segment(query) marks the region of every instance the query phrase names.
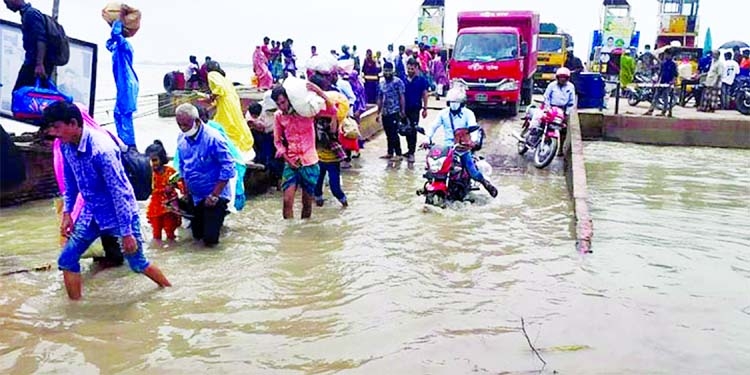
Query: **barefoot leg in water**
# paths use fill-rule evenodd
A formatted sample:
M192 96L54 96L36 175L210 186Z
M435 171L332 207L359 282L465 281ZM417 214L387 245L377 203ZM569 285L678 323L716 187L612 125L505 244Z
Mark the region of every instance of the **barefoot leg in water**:
M304 191L303 190L302 199L302 206L303 204L301 218L304 219L308 219L311 217L312 211L312 206L314 199L312 195Z
M80 273L77 273L69 271L63 271L64 283L66 290L68 295L71 300L80 300L82 296L82 279Z
M143 272L144 276L145 275L157 284L161 288L171 287L172 285L157 266L151 263Z
M291 186L285 190L283 194L283 219L293 219L293 213L294 199L296 194L296 190L297 190L296 186Z

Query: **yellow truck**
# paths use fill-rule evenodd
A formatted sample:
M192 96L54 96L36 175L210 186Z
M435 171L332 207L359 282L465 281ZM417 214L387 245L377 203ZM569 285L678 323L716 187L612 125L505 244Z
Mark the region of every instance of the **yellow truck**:
M568 53L568 48L573 47L572 37L569 34L559 31L556 25L551 23L542 23L540 26L540 34L538 37L538 46L537 69L534 79L535 86L542 90L544 90L549 82L554 80L556 70L565 65Z

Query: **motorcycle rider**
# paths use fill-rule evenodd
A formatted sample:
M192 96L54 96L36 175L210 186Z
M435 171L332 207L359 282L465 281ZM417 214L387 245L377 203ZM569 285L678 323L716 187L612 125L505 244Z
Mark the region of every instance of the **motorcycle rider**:
M466 95L465 91L457 86L449 90L446 97L448 107L441 111L431 128L427 129L425 134L429 141L422 144L422 148L429 148L432 143L432 138L437 130L442 127L444 134L444 144L449 147L454 145L455 136L456 130L467 129L474 126L478 126L475 114L469 109L465 107ZM493 198L497 197L498 192L491 182L484 177L475 164L471 150L462 150L459 146L456 150L464 167L470 175L472 179L480 183Z
M562 67L556 71L556 81L549 84L544 94L544 101L543 108L556 107L563 109L567 119L575 105L576 98L575 95L575 87L570 81L571 72L568 68ZM542 118L544 117L544 110L535 110L530 125L530 129L536 129L540 127Z

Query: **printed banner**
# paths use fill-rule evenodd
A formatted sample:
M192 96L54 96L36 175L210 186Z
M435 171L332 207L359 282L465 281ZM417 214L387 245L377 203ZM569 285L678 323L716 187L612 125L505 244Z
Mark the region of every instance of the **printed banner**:
M418 23L418 41L431 46L443 46L443 41L444 19L445 13L443 7L423 7Z
M629 17L621 17L607 16L605 19L603 32L601 53L608 53L617 48L626 48L630 46L633 33L635 29L635 23L633 19Z

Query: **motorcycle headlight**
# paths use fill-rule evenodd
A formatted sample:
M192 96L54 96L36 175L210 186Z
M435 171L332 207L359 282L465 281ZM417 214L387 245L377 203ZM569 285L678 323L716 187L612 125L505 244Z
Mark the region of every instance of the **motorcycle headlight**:
M500 91L514 91L518 89L518 81L514 80L510 80L503 83L499 85L497 89Z
M563 122L563 118L559 117L556 117L554 120L554 124L561 125Z
M430 172L434 173L438 173L441 169L446 159L446 157L440 157L442 158L433 159L429 159L428 162L428 167Z

